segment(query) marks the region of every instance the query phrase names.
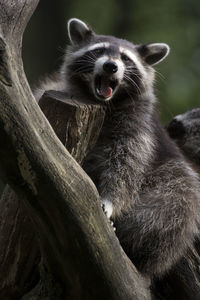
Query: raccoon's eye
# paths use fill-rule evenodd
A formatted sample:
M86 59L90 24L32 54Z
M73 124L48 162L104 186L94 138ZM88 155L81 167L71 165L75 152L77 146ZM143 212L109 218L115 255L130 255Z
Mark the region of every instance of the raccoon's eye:
M101 55L105 52L105 48L99 48L95 49L91 52L94 53L96 55Z
M130 62L131 60L130 59L126 54L122 53L121 56L122 61L126 62Z

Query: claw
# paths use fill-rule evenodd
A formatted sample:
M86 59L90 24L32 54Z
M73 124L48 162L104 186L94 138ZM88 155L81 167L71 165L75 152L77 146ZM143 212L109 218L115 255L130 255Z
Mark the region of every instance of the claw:
M104 212L105 212L105 204L103 203L101 203L101 206Z
M112 227L114 231L116 231L116 227L114 227L114 222L110 220L110 224Z
M111 226L113 227L114 226L114 222L112 221L110 221Z

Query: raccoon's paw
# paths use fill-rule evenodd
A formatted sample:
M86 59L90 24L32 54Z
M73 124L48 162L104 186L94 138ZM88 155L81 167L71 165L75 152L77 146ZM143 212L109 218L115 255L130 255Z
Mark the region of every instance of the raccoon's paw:
M103 210L103 211L109 220L109 222L113 228L114 232L116 229L114 226L114 222L111 220L110 219L112 215L113 210L113 206L111 202L112 201L110 201L106 199L102 199L101 206Z
M112 215L113 211L113 207L112 202L106 199L101 199L101 205L104 212L108 219L110 219L110 218Z

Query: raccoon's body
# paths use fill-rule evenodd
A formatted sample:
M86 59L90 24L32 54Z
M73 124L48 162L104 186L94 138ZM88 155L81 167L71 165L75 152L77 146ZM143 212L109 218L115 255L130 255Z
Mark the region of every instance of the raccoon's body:
M103 104L107 107L105 119L101 133L96 145L85 159L83 167L97 186L107 216L113 220L116 227L116 233L124 249L139 271L150 276L161 275L167 271L184 256L193 244L198 233L200 209L200 193L199 180L196 174L184 159L182 155L161 126L157 116L156 107L156 100L153 89L154 77L154 70L152 66L165 58L169 51L169 47L165 44L156 43L141 45L134 45L127 41L108 36L97 35L83 22L77 19L71 19L68 23L68 31L72 46L68 48L60 74L56 89L63 89L76 98L88 98Z

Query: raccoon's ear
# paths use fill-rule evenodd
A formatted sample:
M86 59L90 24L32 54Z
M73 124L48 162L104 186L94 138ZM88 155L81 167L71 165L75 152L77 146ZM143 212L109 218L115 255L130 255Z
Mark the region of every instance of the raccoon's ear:
M143 44L138 46L137 49L142 58L144 59L147 64L151 65L155 65L162 61L169 53L170 49L168 45L164 43L151 43L147 44Z
M75 18L73 18L69 20L67 25L68 31L68 35L72 45L77 45L84 41L85 40L90 38L94 33L88 26L87 24L80 20Z

